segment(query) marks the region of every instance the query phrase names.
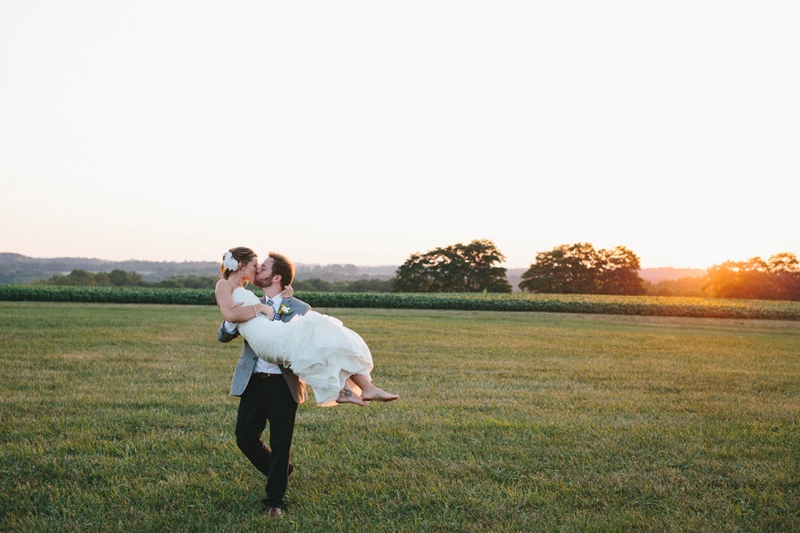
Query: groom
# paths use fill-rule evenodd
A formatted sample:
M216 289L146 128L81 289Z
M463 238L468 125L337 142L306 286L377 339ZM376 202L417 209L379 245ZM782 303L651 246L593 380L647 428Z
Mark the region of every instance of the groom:
M293 468L289 461L296 411L299 404L306 400L306 385L291 370L268 362L258 357L245 340L244 346L233 376L230 395L240 397L235 433L238 446L255 467L267 477L266 490L267 497L263 502L270 516L282 515L283 498L287 489L288 477ZM278 295L292 282L294 275L294 266L285 256L272 252L258 269L253 283L264 290L263 303L274 306L275 320L288 321L296 315L302 315L310 311L310 305L291 297L283 299ZM228 342L239 336L236 325L225 321L218 330L218 341ZM260 437L269 422L269 447L264 444Z

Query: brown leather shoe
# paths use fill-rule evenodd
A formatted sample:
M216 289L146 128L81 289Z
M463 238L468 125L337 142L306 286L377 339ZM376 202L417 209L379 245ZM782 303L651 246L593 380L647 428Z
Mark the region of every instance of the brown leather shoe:
M268 507L267 510L267 514L272 517L278 517L282 516L282 512L280 508L276 507Z

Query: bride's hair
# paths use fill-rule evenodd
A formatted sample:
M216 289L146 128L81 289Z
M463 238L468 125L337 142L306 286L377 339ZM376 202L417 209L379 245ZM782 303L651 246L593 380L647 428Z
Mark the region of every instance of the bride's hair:
M233 259L242 264L248 264L253 258L257 257L256 253L252 249L245 247L236 247L229 250L232 255ZM220 269L221 273L221 277L227 280L233 271L225 267L222 263ZM223 255L223 264L225 259Z

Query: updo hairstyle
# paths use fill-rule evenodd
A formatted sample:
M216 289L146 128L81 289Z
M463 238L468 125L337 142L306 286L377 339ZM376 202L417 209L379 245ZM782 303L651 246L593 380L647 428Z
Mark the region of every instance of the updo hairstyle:
M252 249L245 247L236 247L229 250L235 260L239 262L239 266L237 268L242 268L242 265L249 263L254 258L258 256ZM220 269L222 278L227 280L234 271L227 268L221 263ZM223 256L223 261L224 263L225 256Z

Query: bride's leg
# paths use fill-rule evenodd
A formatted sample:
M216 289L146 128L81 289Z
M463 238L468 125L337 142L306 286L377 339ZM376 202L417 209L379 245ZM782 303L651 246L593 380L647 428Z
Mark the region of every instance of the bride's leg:
M381 401L385 402L397 400L399 396L394 394L391 394L373 385L367 376L360 374L353 374L350 378L362 391L362 399L365 401Z
M348 389L346 387L340 391L339 396L336 401L338 403L353 403L357 405L363 406L367 406L368 403Z

